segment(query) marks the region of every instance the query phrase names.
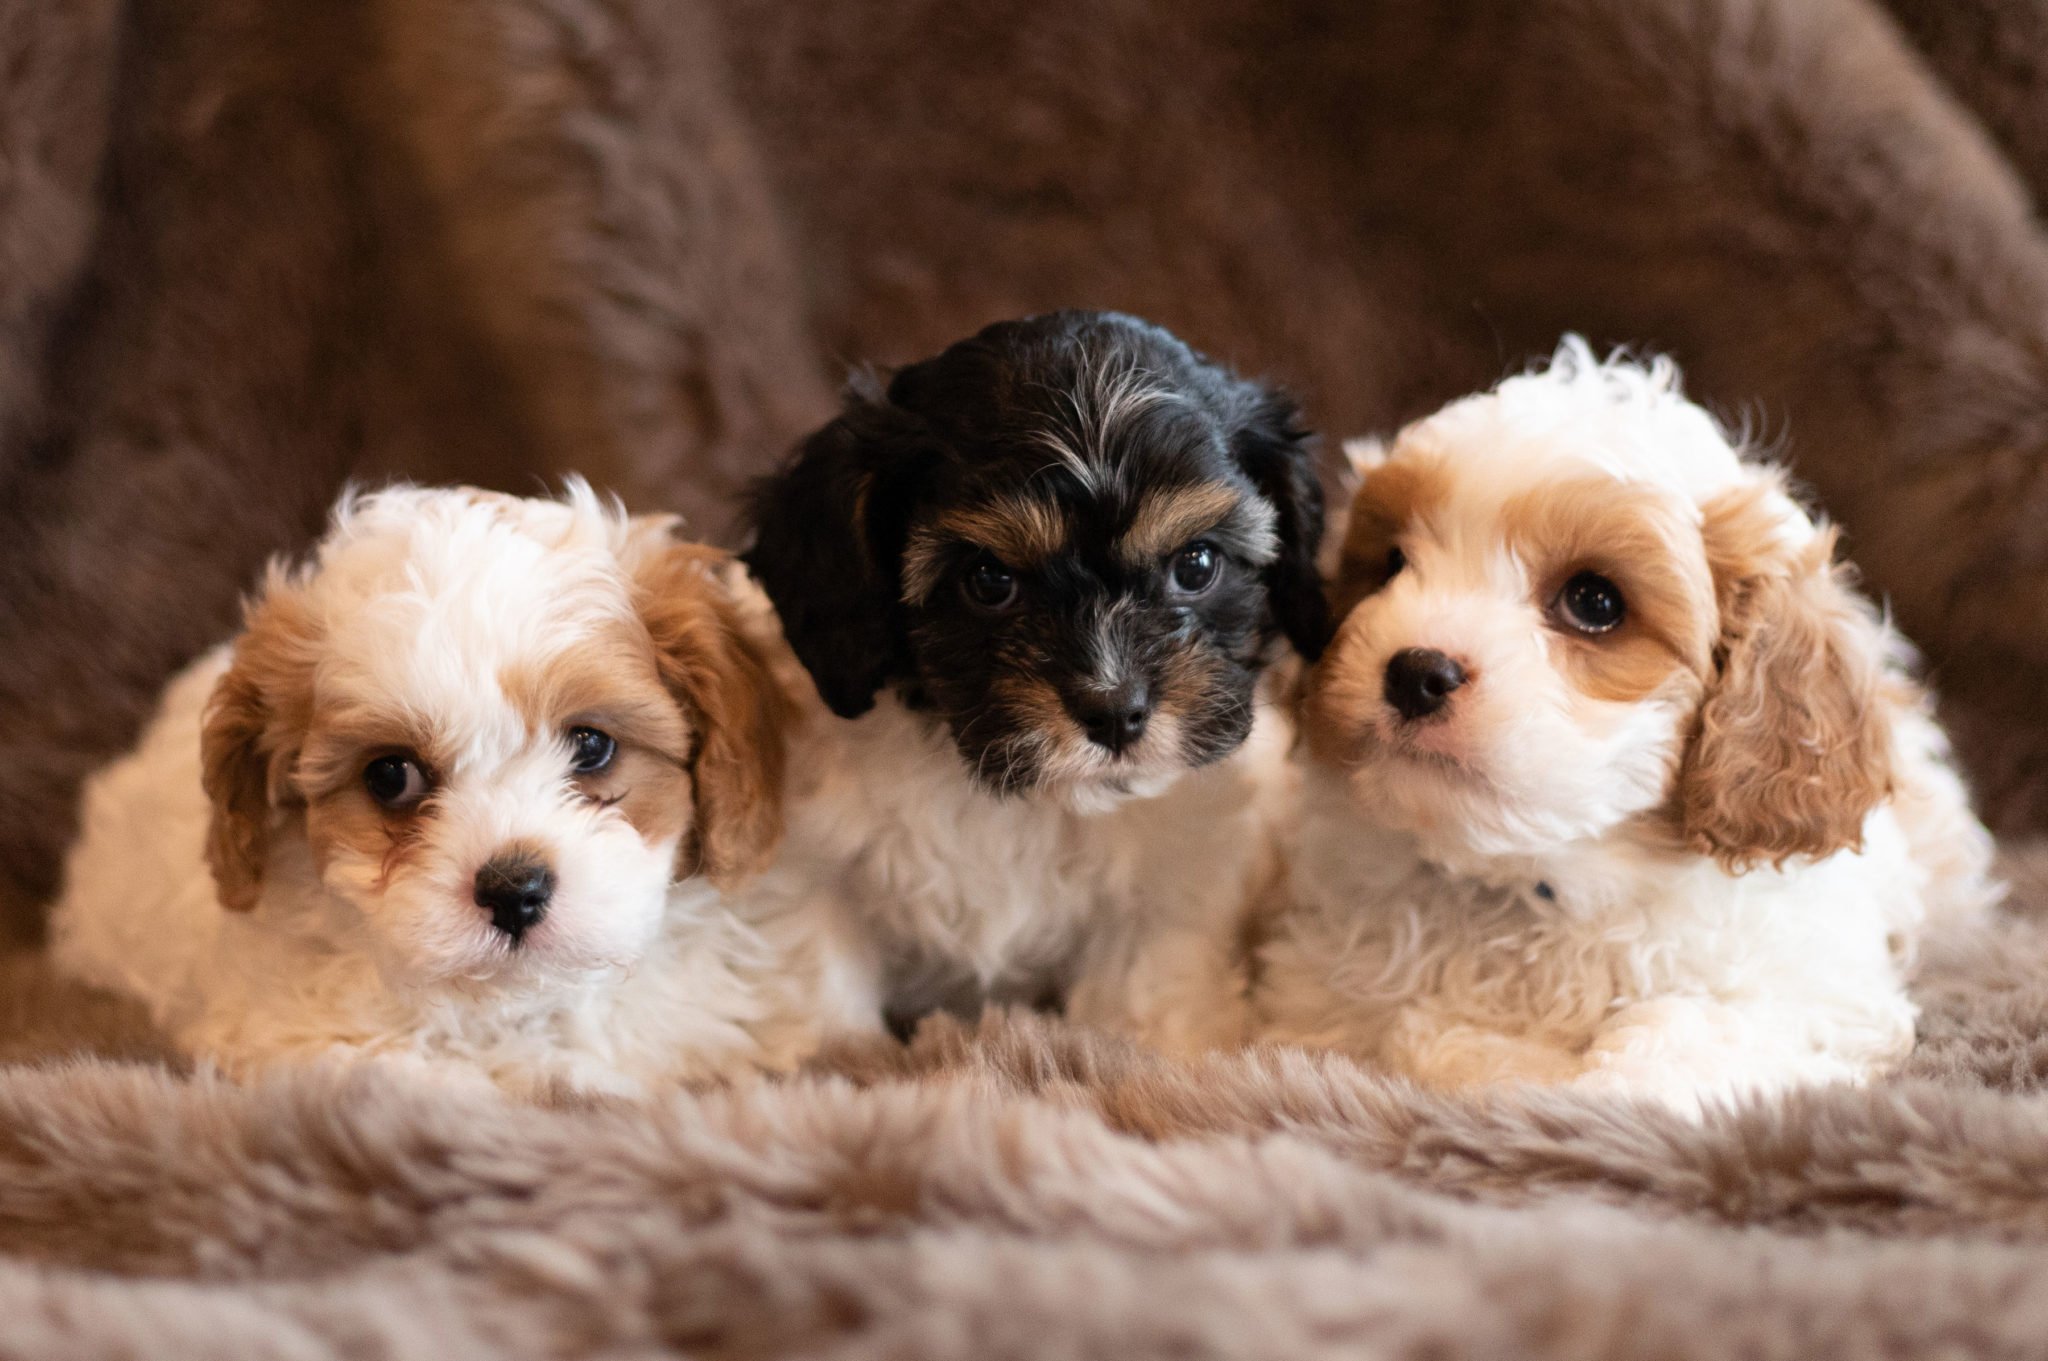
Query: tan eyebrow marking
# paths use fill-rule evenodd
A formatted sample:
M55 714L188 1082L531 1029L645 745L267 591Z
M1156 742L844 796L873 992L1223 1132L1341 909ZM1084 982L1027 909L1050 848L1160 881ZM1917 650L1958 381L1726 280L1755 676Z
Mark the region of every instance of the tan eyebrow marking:
M1417 520L1435 511L1449 499L1452 476L1438 461L1424 457L1392 458L1367 474L1354 496L1339 561L1331 587L1332 618L1342 620L1359 601L1386 585L1388 552Z
M1619 631L1588 642L1595 654L1620 654L1629 638L1642 636L1666 652L1672 661L1704 676L1708 670L1718 621L1713 582L1703 556L1687 547L1698 541L1698 532L1677 509L1652 490L1597 476L1559 480L1512 498L1501 508L1503 539L1531 571L1538 600L1546 603L1575 571L1590 570L1612 578L1624 591L1630 613ZM1638 699L1648 668L1615 667L1620 678L1602 682L1607 697Z
M499 668L499 688L533 733L545 733L561 729L580 719L601 720L620 741L647 749L676 764L686 761L695 736L676 698L660 680L652 645L640 625L619 623L602 635L582 641L573 652L538 661L514 662Z
M956 539L981 545L1001 558L1007 565L1021 567L1037 565L1061 553L1067 545L1067 524L1048 503L1012 496L979 508L947 511L938 518L935 527Z
M904 553L904 599L913 603L924 601L937 586L943 571L945 550L956 543L967 543L986 549L1009 567L1024 569L1035 567L1061 554L1067 548L1068 525L1053 505L1019 496L1008 496L979 507L948 510L912 534Z
M1216 528L1240 506L1239 492L1220 482L1147 491L1130 525L1115 545L1117 554L1127 563L1137 567L1154 561L1179 548L1200 533Z
M351 783L360 773L357 764L367 752L383 750L411 750L432 770L444 768L451 753L444 749L432 727L419 716L396 704L383 706L352 705L343 710L331 706L316 709L293 770L292 780L299 796L313 800Z

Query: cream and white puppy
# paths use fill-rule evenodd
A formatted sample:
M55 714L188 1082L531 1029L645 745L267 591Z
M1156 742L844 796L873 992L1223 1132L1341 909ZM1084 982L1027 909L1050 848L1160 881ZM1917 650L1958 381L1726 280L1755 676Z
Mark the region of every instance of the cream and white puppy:
M1574 337L1548 365L1406 428L1389 449L1359 448L1362 475L1336 575L1337 637L1305 683L1305 794L1287 908L1265 950L1258 1002L1270 1037L1345 1051L1429 1083L1563 1082L1659 1097L1684 1110L1733 1095L1875 1075L1910 1049L1917 1015L1904 987L1923 928L1990 903L1989 849L1923 695L1907 677L1908 649L1834 564L1835 534L1791 499L1780 471L1747 458L1705 411L1684 400L1669 362L1599 361Z
M796 1034L771 954L726 911L721 895L764 861L779 835L780 703L743 617L744 581L728 558L673 539L669 517L629 518L576 483L559 502L461 490L394 489L343 500L325 539L304 566L274 565L248 609L242 634L177 677L135 751L92 780L53 926L56 961L76 976L138 996L186 1051L237 1074L323 1054L381 1055L485 1074L510 1090L642 1091L648 1085L789 1063Z

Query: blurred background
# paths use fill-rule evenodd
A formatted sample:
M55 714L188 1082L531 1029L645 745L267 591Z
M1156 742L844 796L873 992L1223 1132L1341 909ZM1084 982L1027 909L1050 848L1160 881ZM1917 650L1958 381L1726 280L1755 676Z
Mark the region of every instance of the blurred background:
M0 0L0 935L34 936L85 774L127 743L166 675L233 627L238 595L266 556L307 542L343 481L401 476L536 491L577 470L641 508L679 508L704 537L732 541L731 495L829 412L849 366L907 362L1000 317L1064 306L1122 307L1162 322L1217 357L1290 386L1329 436L1385 431L1550 349L1563 329L1676 353L1697 396L1772 441L1849 533L1850 552L1927 653L1995 826L2048 826L2048 245L2048 0L887 0Z

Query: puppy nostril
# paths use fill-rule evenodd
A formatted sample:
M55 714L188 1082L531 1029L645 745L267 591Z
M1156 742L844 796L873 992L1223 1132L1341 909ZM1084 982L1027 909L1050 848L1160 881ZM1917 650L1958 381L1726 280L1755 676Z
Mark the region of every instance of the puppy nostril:
M1114 753L1121 753L1141 738L1147 725L1151 708L1148 695L1142 687L1122 687L1105 695L1083 695L1070 701L1069 708L1092 742Z
M1403 649L1388 660L1382 689L1386 700L1404 719L1413 720L1428 716L1443 708L1450 694L1466 683L1467 673L1456 660L1435 649Z
M474 901L487 910L495 927L516 942L543 918L554 887L554 878L547 866L528 860L489 861L476 873L474 884Z

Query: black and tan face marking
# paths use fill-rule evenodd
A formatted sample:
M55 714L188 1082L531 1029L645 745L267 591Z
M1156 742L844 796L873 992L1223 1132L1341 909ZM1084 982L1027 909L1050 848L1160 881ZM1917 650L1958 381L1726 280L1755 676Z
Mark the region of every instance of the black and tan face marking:
M1263 657L1265 603L1261 574L1274 558L1273 511L1242 478L1171 482L1185 467L1167 467L1150 476L1115 478L1099 493L1062 474L1040 475L1028 489L1005 490L969 514L941 512L914 529L903 603L918 671L916 694L945 717L965 758L989 785L1009 790L1102 759L1198 765L1236 747L1249 723L1248 689Z
M1312 566L1322 513L1311 455L1285 398L1231 376L1156 328L1116 314L1066 313L1000 325L896 376L885 394L861 394L763 492L757 508L759 540L747 559L781 611L789 638L834 709L851 718L887 683L944 720L968 764L990 788L1018 791L1075 774L1197 765L1234 750L1251 726L1251 690L1276 631L1312 654L1323 642L1322 594Z

